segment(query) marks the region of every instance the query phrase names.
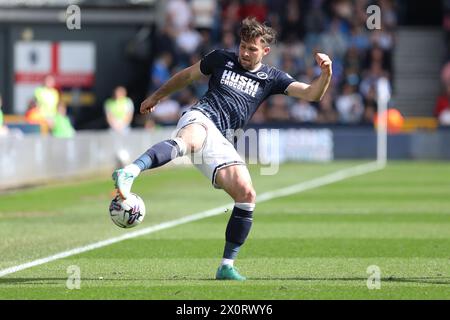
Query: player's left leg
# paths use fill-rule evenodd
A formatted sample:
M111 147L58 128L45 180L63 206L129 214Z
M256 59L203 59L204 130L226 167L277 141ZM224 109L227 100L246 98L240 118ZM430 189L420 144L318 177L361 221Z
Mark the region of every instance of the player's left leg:
M131 164L128 165L121 169L115 170L112 176L118 193L124 200L128 197L131 191L131 187L135 178L139 175L141 171L159 167L177 157L182 156L186 153L186 144L184 140L178 137L162 141L154 145Z
M216 175L215 182L217 186L225 190L234 200L235 204L226 229L226 241L221 265L218 270L216 275L216 279L233 280L245 280L245 278L239 274L233 264L241 247L244 243L251 229L256 199L256 194L252 184L251 178L246 165L234 165L220 169Z
M184 113L180 119L174 133L176 137L162 141L154 145L150 148L131 164L128 165L121 169L115 170L112 177L115 183L115 186L120 196L125 199L129 196L133 182L142 171L160 167L172 160L188 153L197 152L202 149L207 135L207 131L205 127L202 123L204 116L197 111Z

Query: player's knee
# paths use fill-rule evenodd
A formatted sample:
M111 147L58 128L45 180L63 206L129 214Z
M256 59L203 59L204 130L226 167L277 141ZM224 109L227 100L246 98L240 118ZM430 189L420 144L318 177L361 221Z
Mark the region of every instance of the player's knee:
M235 199L236 202L249 203L255 203L256 201L256 192L252 186L252 185L247 183L240 186L238 194L237 199Z
M187 152L192 153L200 151L204 144L207 134L205 127L199 124L191 124L180 130L176 137L182 138L185 143L187 148Z

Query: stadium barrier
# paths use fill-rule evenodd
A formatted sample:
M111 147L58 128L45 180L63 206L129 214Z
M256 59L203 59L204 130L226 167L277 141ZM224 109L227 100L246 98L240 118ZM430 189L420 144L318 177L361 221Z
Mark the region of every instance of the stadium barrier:
M62 139L49 136L28 134L21 138L11 137L0 137L0 189L4 189L44 183L55 180L86 176L94 174L101 174L112 171L114 167L118 166L118 155L133 158L138 156L151 145L170 136L172 129L163 129L151 133L144 130L132 130L125 135L118 134L111 131L81 131L72 139ZM119 151L126 150L125 156Z
M124 136L110 131L80 131L73 139L63 139L32 134L21 137L0 137L0 190L50 182L54 180L88 176L94 174L110 174L115 167L119 166L119 157L125 162L135 159L156 142L169 138L172 134L173 128L168 127L153 131L138 129L132 130ZM376 132L370 128L286 128L279 128L280 162L289 161L329 161L343 159L376 159ZM388 136L388 159L418 159L429 160L433 159L450 160L450 130L443 129L432 132L420 132L396 134ZM270 143L261 139L259 134L259 142ZM257 128L258 134L265 128Z

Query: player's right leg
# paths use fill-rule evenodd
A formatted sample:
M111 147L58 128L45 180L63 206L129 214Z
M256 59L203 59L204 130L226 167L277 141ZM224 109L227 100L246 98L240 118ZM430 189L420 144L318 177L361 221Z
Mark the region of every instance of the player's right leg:
M185 124L189 122L189 113L180 119L177 129L177 133L175 138L163 141L156 144L149 149L131 164L121 169L115 170L112 176L115 183L115 187L122 198L125 199L129 196L134 179L139 175L142 171L159 167L180 156L190 153L199 151L202 147L206 138L206 128L201 124L197 123Z
M223 258L220 266L216 274L216 279L223 280L245 280L245 277L241 276L234 266L234 260L236 259L241 247L246 240L252 227L253 215L256 199L256 194L252 184L251 178L246 165L234 165L220 169L215 178L215 183L230 195L235 202L233 210L228 222L225 235L226 241L224 249Z

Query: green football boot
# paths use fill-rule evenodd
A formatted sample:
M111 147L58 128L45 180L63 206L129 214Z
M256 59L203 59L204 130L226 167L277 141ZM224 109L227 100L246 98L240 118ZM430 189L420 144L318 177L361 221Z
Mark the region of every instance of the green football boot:
M230 265L223 265L218 268L218 269L216 273L216 280L233 280L242 281L246 280L246 278L240 275L236 268Z
M132 185L135 178L134 175L124 169L119 169L114 171L112 175L112 179L114 180L115 187L117 190L119 194L122 199L126 199L130 194Z

